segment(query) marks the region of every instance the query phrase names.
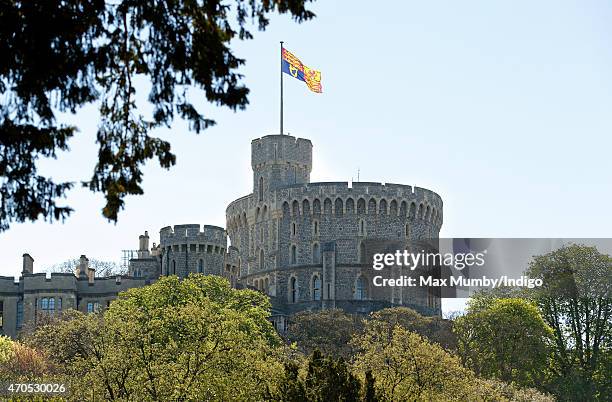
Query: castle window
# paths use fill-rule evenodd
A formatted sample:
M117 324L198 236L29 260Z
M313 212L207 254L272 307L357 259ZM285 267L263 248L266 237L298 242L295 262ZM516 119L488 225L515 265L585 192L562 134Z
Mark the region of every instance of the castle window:
M49 306L49 299L47 298L42 298L40 304L41 310L48 310Z
M57 309L58 311L62 310L62 298L58 298L58 302L57 305L58 303Z
M314 243L313 245L312 254L312 260L314 264L319 264L320 262L321 257L320 252L320 247L318 243Z
M259 201L263 201L263 194L264 182L263 177L260 177L259 182Z
M264 270L265 266L264 251L263 249L260 249L259 256L259 268L260 270Z
M423 204L420 204L419 207L418 214L418 218L421 219L423 218L423 212L424 208Z
M343 201L341 198L337 198L335 201L335 214L338 215L343 215L344 210Z
M297 294L298 289L297 288L297 279L294 277L293 276L290 280L290 302L292 303L296 303L298 299Z
M264 290L266 294L269 294L269 279L267 278L265 278L264 283Z
M203 259L199 259L198 264L198 271L196 272L200 273L204 273Z
M313 220L313 234L314 236L318 236L319 234L319 223L316 219L314 222Z
M94 305L93 302L88 302L87 305L87 313L93 313L94 309Z
M409 237L410 233L409 226L407 223L405 226L405 236L408 237Z
M365 300L367 297L367 286L365 280L361 275L357 280L356 282L355 291L355 299L358 300Z
M291 248L291 264L295 265L296 263L297 265L297 249L296 245L292 245Z
M298 216L299 214L299 204L297 200L294 200L292 204L292 215L294 216Z
M348 198L346 201L345 210L346 208L346 213L349 214L354 213L354 201L352 198Z
M365 200L363 198L359 198L357 204L357 213L360 214L365 214L366 210L365 204Z
M312 294L315 301L321 300L321 281L318 275L314 275L312 284L313 288L313 292Z
M291 229L292 236L296 236L296 223L292 223L292 231Z
M48 305L48 310L53 311L51 310L55 310L55 298L49 298Z
M320 214L321 212L321 208L320 201L319 199L315 199L313 202L313 214Z
M377 211L377 203L375 199L373 198L371 198L368 202L368 212L366 213L370 214L375 215Z
M383 200L380 201L379 208L379 214L382 215L386 215L387 213L387 201L383 199Z
M409 215L409 219L413 220L415 218L416 212L416 205L415 203L411 203L410 208Z
M328 215L332 213L332 204L331 199L327 198L324 201L323 210L324 214L326 214Z
M23 300L22 302L21 300L17 302L17 310L16 325L19 330L23 325L23 315L24 311L23 304ZM1 310L0 313L1 315ZM1 327L1 322L0 324ZM1 321L1 317L0 320Z
M361 236L365 236L366 231L365 230L365 221L362 219L361 218L359 225L359 235Z
M174 275L176 274L176 261L174 260L172 260L172 270L171 274Z
M389 214L392 216L397 216L398 214L397 202L396 200L392 200L390 204Z
M361 241L359 248L359 262L363 264L367 263L366 262L366 255L365 244L362 242Z

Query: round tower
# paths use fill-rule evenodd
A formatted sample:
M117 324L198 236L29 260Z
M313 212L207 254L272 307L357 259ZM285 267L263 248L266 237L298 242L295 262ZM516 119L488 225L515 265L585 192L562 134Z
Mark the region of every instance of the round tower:
M252 141L253 192L256 201L263 201L267 192L288 185L309 183L312 166L312 144L310 140L286 135L268 135Z
M187 276L191 273L199 273L219 275L223 275L225 253L227 245L227 237L224 229L216 226L192 224L161 228L160 233L160 246L162 257L162 275L176 275L182 278Z

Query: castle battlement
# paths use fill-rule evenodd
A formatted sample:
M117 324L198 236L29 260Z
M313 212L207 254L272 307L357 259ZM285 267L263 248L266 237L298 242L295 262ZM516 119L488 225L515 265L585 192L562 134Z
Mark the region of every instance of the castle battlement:
M221 227L211 225L189 224L180 224L182 225L177 225L165 227L160 230L160 245L163 247L170 245L190 243L203 243L219 245L225 248L227 243L227 239L225 229Z

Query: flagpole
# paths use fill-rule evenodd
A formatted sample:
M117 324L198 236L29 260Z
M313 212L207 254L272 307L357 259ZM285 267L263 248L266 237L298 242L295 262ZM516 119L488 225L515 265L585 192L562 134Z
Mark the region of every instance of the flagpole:
M282 135L284 134L283 121L283 73L282 69L283 65L283 41L280 41L281 54L280 73L280 134Z

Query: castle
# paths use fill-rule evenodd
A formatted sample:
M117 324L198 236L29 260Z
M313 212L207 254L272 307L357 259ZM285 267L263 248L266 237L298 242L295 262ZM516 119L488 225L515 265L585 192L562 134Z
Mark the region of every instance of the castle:
M430 190L406 185L363 182L333 182L311 183L312 157L312 144L310 140L286 135L269 135L252 141L253 192L231 202L226 210L226 229L216 226L193 224L165 227L160 230L160 245L149 248L148 232L140 236L137 257L130 260L129 275L98 279L83 255L74 274L33 274L33 258L24 253L22 276L18 283L11 277L0 277L0 326L3 333L14 337L24 324L69 308L90 312L106 308L120 291L153 283L160 275L176 275L184 278L191 273L213 274L226 277L234 287L255 289L268 294L272 304L272 322L279 331L286 331L288 317L295 312L326 308L341 308L348 312L363 314L393 305L410 306L425 314L440 314L440 297L436 293L415 289L376 287L372 285L373 270L368 262L368 249L380 242L391 242L405 248L415 241L438 238L443 219L443 205L441 197Z

